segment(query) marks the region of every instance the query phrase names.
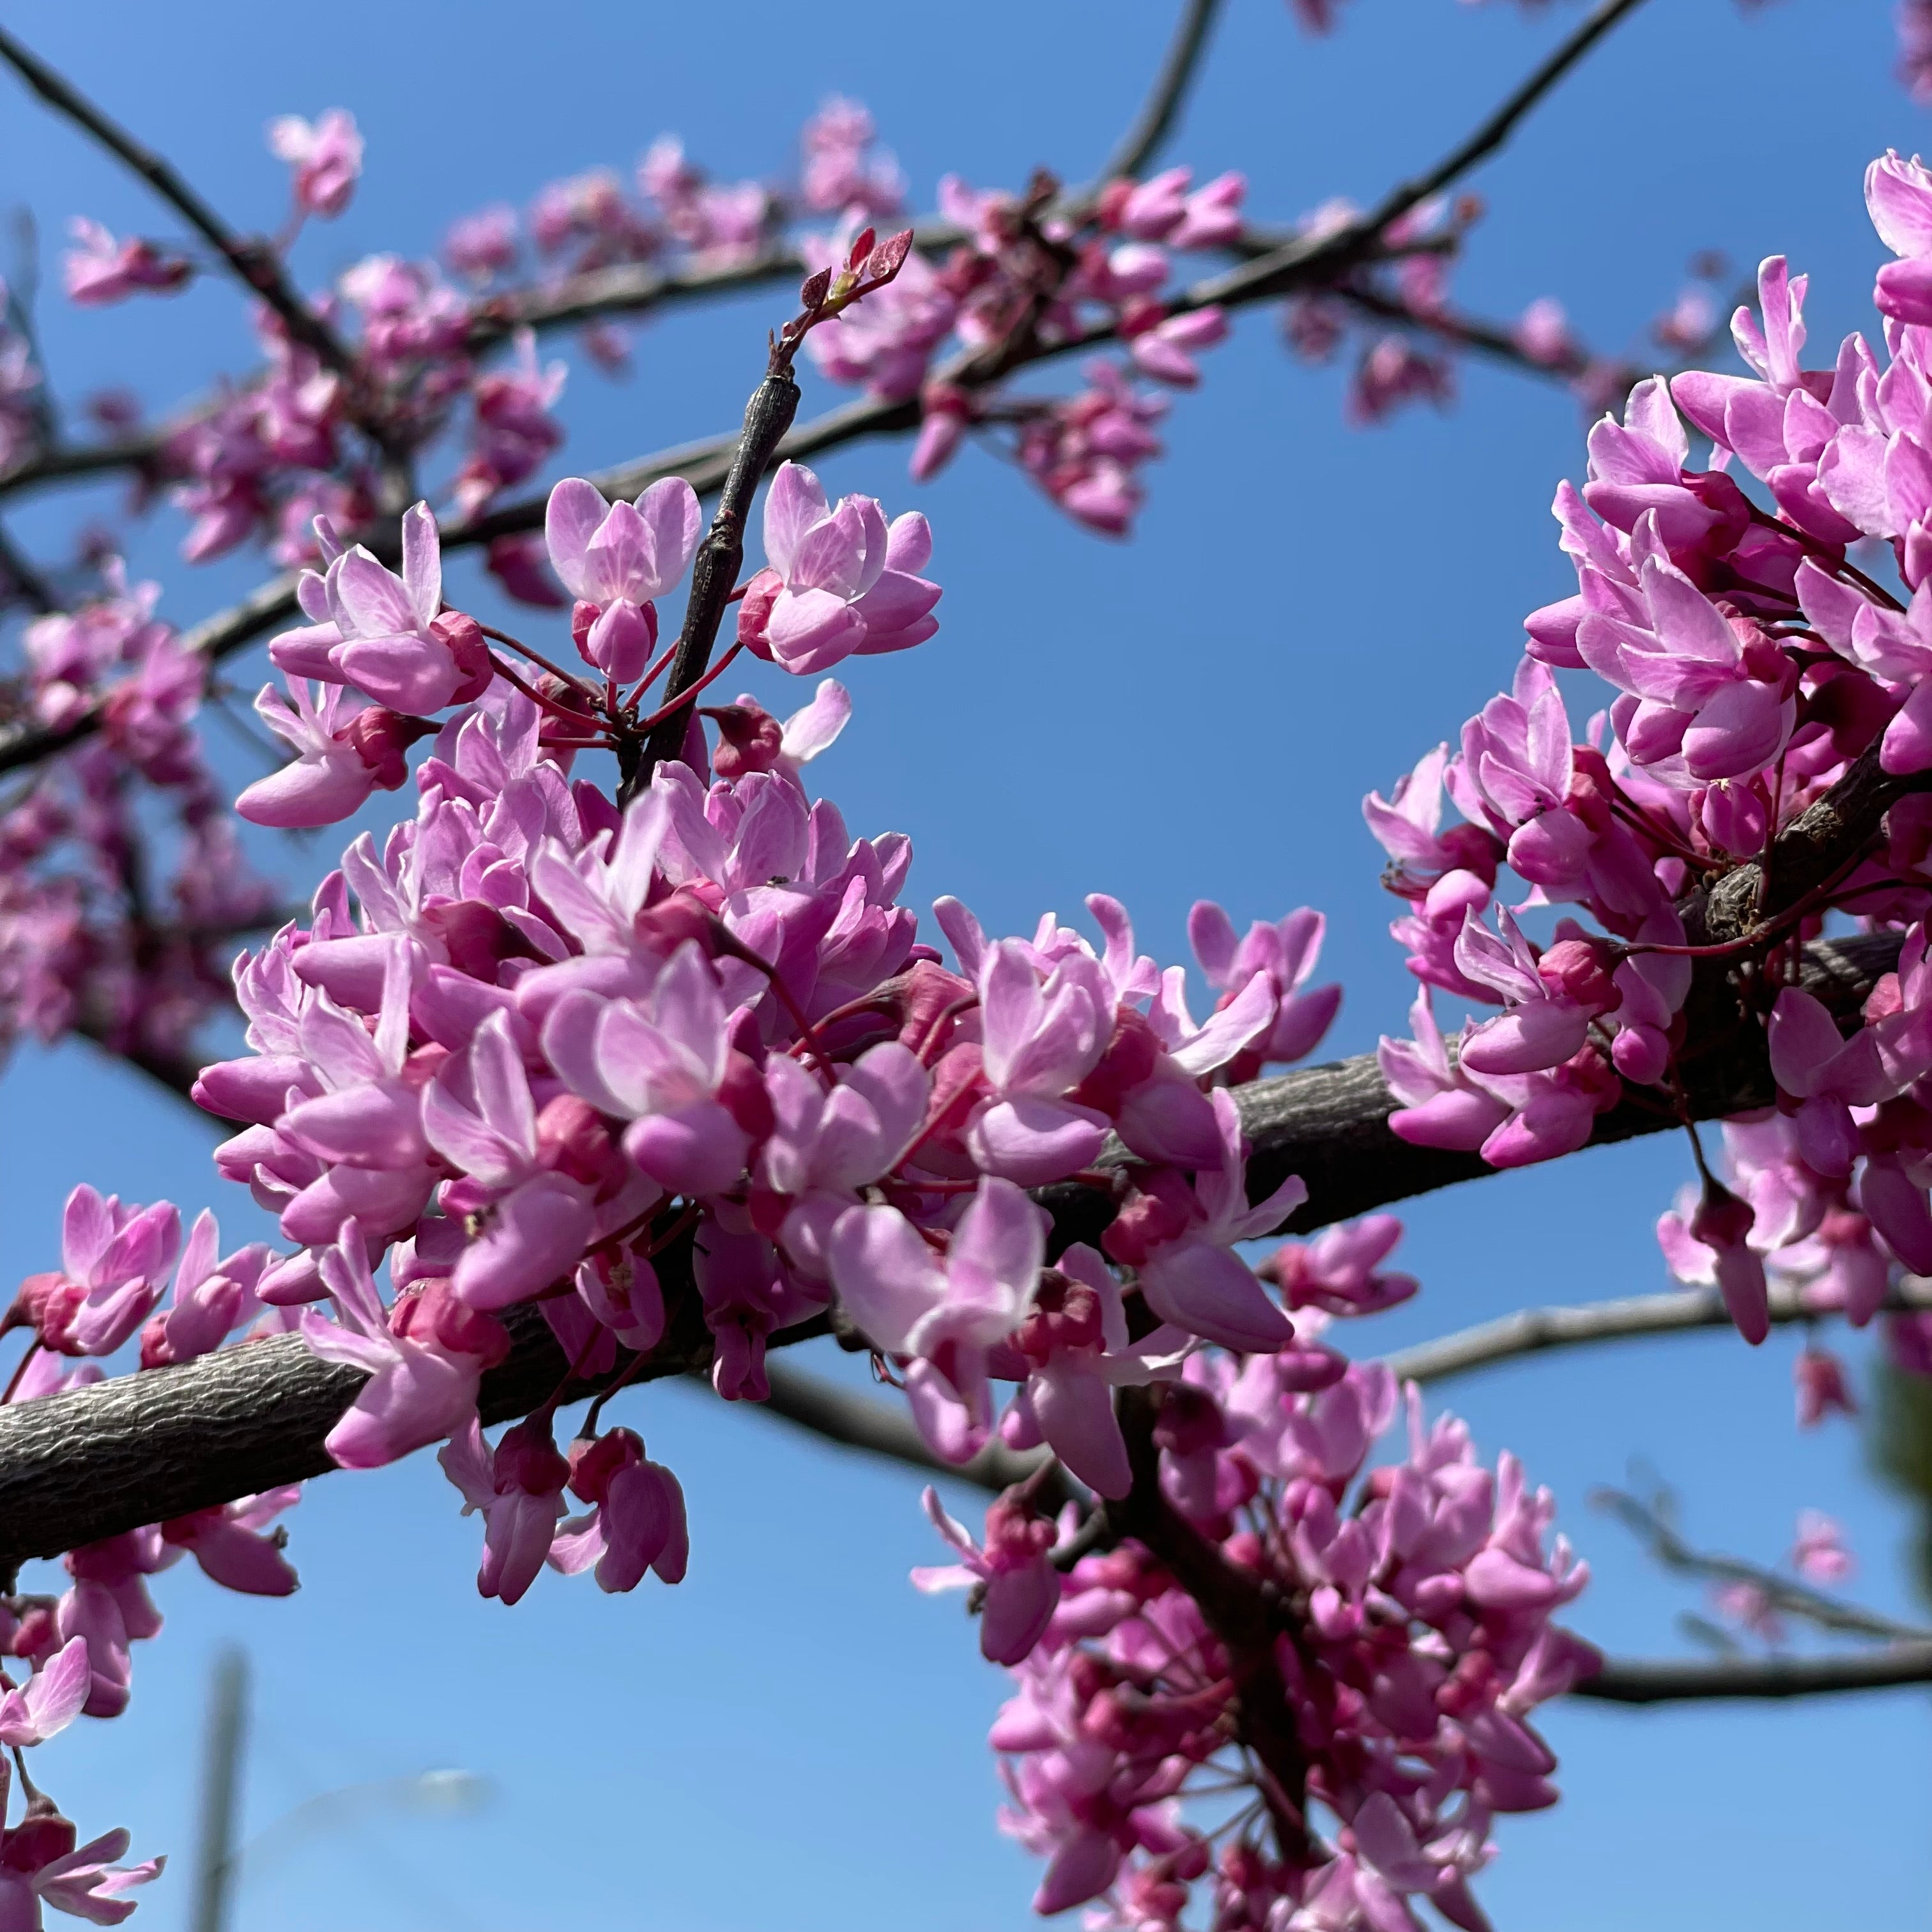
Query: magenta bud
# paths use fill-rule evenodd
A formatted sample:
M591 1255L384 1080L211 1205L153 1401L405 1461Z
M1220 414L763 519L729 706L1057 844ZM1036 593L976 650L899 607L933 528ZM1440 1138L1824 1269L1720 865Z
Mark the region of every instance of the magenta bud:
M342 736L372 774L376 788L391 790L400 788L407 777L406 754L409 746L439 728L431 721L372 705L356 714Z
M1198 1211L1195 1196L1175 1169L1159 1166L1146 1174L1102 1236L1102 1247L1112 1258L1125 1265L1138 1266L1156 1249L1180 1238L1194 1222Z
M1057 1269L1048 1268L1042 1273L1034 1306L1014 1334L1015 1344L1030 1361L1043 1366L1058 1351L1105 1349L1102 1312L1099 1297L1090 1287L1070 1279Z
M771 614L777 598L784 588L783 580L776 572L768 567L759 570L749 581L739 608L737 640L759 656L770 662L771 655L767 633Z
M1118 178L1108 183L1100 195L1096 212L1100 225L1105 229L1115 231L1120 228L1127 204L1135 194L1136 183L1127 178Z
M832 284L832 272L830 268L822 268L806 279L800 286L800 298L802 309L808 314L818 309L826 300Z
M748 773L769 772L778 764L782 748L782 728L777 720L755 703L744 702L723 706L701 708L701 715L712 719L718 728L719 742L712 758L713 770L721 777L735 778Z
M604 1501L610 1479L623 1468L640 1466L644 1459L643 1441L631 1430L619 1426L596 1438L579 1437L572 1442L569 1454L569 1488L585 1503L598 1504Z
M540 1422L533 1418L512 1427L497 1444L493 1462L493 1479L499 1495L515 1490L532 1496L560 1493L570 1480L571 1467L556 1448L548 1418Z
M1167 1384L1153 1433L1156 1445L1171 1454L1182 1456L1223 1446L1227 1438L1226 1421L1220 1408L1211 1396L1184 1382Z
M544 1105L536 1119L539 1160L562 1174L598 1190L614 1192L624 1178L625 1166L600 1116L589 1104L574 1095L557 1094Z
M448 610L436 616L429 626L431 634L445 643L464 680L449 700L458 705L473 702L488 690L496 674L487 643L478 621L465 613Z
M428 908L420 915L421 922L442 941L451 965L466 975L494 983L498 964L507 957L535 957L533 949L495 907L478 900L464 898Z
M1118 1113L1126 1096L1152 1076L1163 1048L1149 1021L1136 1009L1123 1006L1117 1014L1113 1034L1098 1064L1068 1098L1076 1104L1090 1108L1112 1118Z
M1706 1184L1702 1198L1690 1221L1690 1231L1694 1238L1707 1246L1720 1250L1738 1247L1744 1244L1754 1222L1754 1212L1748 1203L1720 1184L1712 1180Z
M390 1313L388 1325L393 1335L448 1354L472 1358L486 1368L495 1366L507 1358L512 1346L508 1333L494 1315L474 1309L456 1298L447 1278L432 1277L415 1285L398 1298Z
M717 1096L737 1125L755 1141L764 1139L772 1132L775 1121L770 1096L759 1068L748 1056L734 1048L727 1052L725 1070L717 1090Z
M65 1858L75 1850L78 1833L74 1823L52 1808L52 1802L40 1796L32 1802L20 1825L6 1832L4 1851L0 1851L0 1864L13 1870L35 1874L57 1859Z
M722 928L712 909L692 886L682 886L653 904L640 909L633 919L634 933L646 946L668 958L684 940L696 940L708 956L716 956Z
M1622 997L1612 981L1612 968L1602 947L1588 939L1565 938L1548 947L1538 962L1538 974L1546 984L1581 1005L1599 1012L1618 1005Z
M1506 848L1502 842L1480 826L1465 824L1450 827L1438 840L1448 861L1448 869L1468 871L1492 889Z
M856 275L872 251L876 238L875 230L868 225L861 230L854 240L848 252L845 266L848 274Z
M602 613L602 607L590 600L578 599L573 604L571 616L571 633L574 644L580 652L584 651L590 631Z

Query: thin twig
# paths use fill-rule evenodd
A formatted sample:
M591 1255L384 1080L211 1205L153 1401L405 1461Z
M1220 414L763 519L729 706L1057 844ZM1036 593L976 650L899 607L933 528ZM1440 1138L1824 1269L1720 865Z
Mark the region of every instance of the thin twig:
M1604 0L1482 124L1429 171L1393 188L1365 221L1370 231L1378 233L1416 206L1443 190L1504 146L1522 118L1594 46L1644 0Z
M1101 180L1137 177L1162 146L1173 128L1209 40L1222 0L1188 0L1172 39L1146 100L1103 166Z
M1327 236L1294 238L1230 271L1196 284L1169 304L1175 312L1240 306L1323 282L1375 254L1382 244L1381 229L1408 207L1411 184L1393 192L1378 212ZM1436 184L1499 146L1526 112L1610 26L1642 0L1616 0L1599 10L1472 136L1424 179ZM827 412L787 436L772 453L773 460L796 458L871 436L907 433L917 428L921 413L916 400L862 398ZM702 495L723 486L740 439L734 436L684 446L593 476L607 496L630 496L664 476L682 474ZM294 579L286 576L262 586L241 604L214 616L184 635L184 644L218 661L294 611ZM542 527L548 496L526 499L453 522L441 532L445 550L480 544ZM0 774L37 760L87 736L99 722L98 706L58 732L26 729L0 735ZM1118 332L1112 324L1100 324L1051 342L1032 341L1004 360L998 373L1084 351L1112 339Z
M43 615L59 608L59 600L49 581L23 554L8 532L0 530L0 577L4 577L5 587L13 592L32 610Z
M655 766L680 754L691 718L691 704L675 702L698 686L742 562L745 534L755 494L795 416L800 392L791 371L790 354L775 347L767 373L748 400L742 428L726 474L710 530L698 550L683 626L667 678L664 694L674 707L660 714L641 747L620 743L620 806L648 784Z
M1529 1308L1394 1352L1382 1359L1399 1380L1429 1383L1527 1354L1635 1337L1730 1326L1731 1318L1714 1286L1611 1299L1593 1304ZM1780 1285L1771 1294L1771 1319L1774 1324L1810 1320L1833 1312L1805 1305L1799 1290ZM1932 1280L1908 1276L1894 1289L1883 1305L1888 1311L1932 1311Z
M1591 1500L1616 1516L1662 1566L1678 1574L1717 1582L1744 1584L1760 1592L1768 1605L1824 1629L1878 1640L1932 1642L1932 1630L1882 1616L1742 1558L1699 1550L1688 1542L1659 1506L1614 1489L1595 1491Z
M238 236L165 158L141 142L3 26L0 28L0 56L50 107L72 121L146 182L219 254L243 285L273 309L292 337L355 387L358 372L347 348L291 284L272 248L261 239ZM392 439L377 416L363 410L354 418L387 455L395 456Z
M965 1464L950 1464L931 1450L904 1407L852 1393L809 1372L768 1362L769 1401L751 1406L826 1440L998 1493L1037 1475L1048 1458L1042 1451L1022 1452L1010 1449L996 1438ZM1035 1496L1042 1508L1056 1510L1072 1493L1056 1470Z

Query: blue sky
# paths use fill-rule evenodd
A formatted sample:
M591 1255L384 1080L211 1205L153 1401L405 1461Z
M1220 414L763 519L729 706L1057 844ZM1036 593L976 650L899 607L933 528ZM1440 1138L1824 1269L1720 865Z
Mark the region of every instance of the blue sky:
M248 1830L332 1786L455 1765L488 1774L498 1796L471 1820L427 1820L391 1808L285 1850L244 1883L239 1926L488 1928L614 1922L674 1932L956 1932L1022 1924L1034 1874L992 1826L998 1786L981 1738L1002 1691L954 1603L917 1598L904 1571L934 1556L912 1473L852 1460L690 1388L648 1390L626 1412L690 1495L694 1556L687 1583L617 1599L551 1577L513 1612L475 1597L476 1532L430 1460L316 1484L290 1522L304 1588L288 1604L238 1599L178 1570L158 1584L170 1628L140 1654L130 1712L51 1746L44 1780L88 1828L128 1823L141 1851L189 1852L202 1708L214 1652L239 1640L256 1660ZM1118 548L1078 532L982 454L916 489L897 446L842 452L824 476L932 518L943 630L918 652L854 666L855 723L814 773L858 830L914 836L914 902L952 891L1002 931L1105 889L1132 908L1150 950L1183 958L1187 906L1211 896L1243 921L1312 903L1330 915L1328 965L1348 987L1334 1051L1400 1028L1408 992L1358 806L1508 681L1525 612L1568 587L1546 506L1582 458L1575 404L1551 387L1472 368L1455 406L1364 433L1343 426L1340 375L1294 364L1256 313L1176 407L1136 541ZM665 129L722 176L785 172L802 118L833 90L866 100L926 206L940 172L1012 185L1040 161L1076 178L1112 144L1169 30L1166 1L855 0L821 14L766 0L682 8L341 0L328 11L181 0L165 8L16 0L8 23L170 154L240 223L276 221L284 181L260 142L268 116L349 106L369 139L368 175L346 218L304 238L297 266L315 280L374 248L428 251L451 216L597 162L626 167ZM1504 315L1553 293L1592 341L1632 353L1700 248L1748 263L1778 248L1812 272L1814 344L1862 325L1876 248L1858 196L1866 160L1925 140L1923 117L1892 82L1889 8L1878 0L1652 0L1474 182L1490 207L1458 285L1472 308ZM1789 1710L1555 1711L1563 1805L1506 1825L1482 1894L1502 1928L1885 1932L1927 1922L1926 1698L1910 1691ZM1871 1601L1905 1610L1905 1514L1871 1481L1855 1430L1794 1431L1788 1335L1754 1352L1712 1335L1610 1348L1475 1376L1438 1394L1552 1488L1597 1576L1575 1621L1609 1648L1667 1651L1686 1594L1656 1576L1586 1499L1642 1458L1679 1486L1696 1537L1770 1558L1808 1504L1849 1524ZM1256 213L1286 219L1338 193L1365 200L1445 147L1528 68L1575 10L1360 0L1332 42L1303 39L1280 0L1235 0L1172 157L1249 172ZM1414 1203L1402 1257L1425 1292L1352 1339L1367 1353L1537 1300L1587 1299L1664 1285L1650 1226L1684 1174L1680 1147L1650 1142ZM60 1202L76 1179L254 1222L208 1168L211 1135L172 1102L78 1048L19 1057L0 1088L0 1276L54 1260ZM596 466L735 423L776 306L764 298L650 323L624 386L578 367L566 400L571 467ZM64 393L128 382L157 407L249 361L238 305L216 287L106 314L42 306L49 356ZM0 200L32 209L51 248L74 212L154 231L153 204L9 85L0 86ZM255 580L247 559L191 572L164 514L131 552L187 623ZM77 493L11 518L19 534L50 542L112 500ZM164 1880L136 1922L158 1932L184 1922L186 1886Z

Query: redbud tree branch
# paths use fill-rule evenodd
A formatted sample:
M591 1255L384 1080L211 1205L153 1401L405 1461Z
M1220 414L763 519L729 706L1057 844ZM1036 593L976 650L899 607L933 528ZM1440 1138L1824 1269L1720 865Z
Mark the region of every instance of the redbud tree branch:
M354 386L357 370L349 351L290 282L274 250L263 242L238 235L165 158L141 142L4 27L0 27L0 56L49 106L73 122L140 177L210 244L244 286L272 308L292 336ZM386 453L391 453L391 438L378 418L366 411L353 412L356 422Z
M360 1372L312 1358L298 1339L288 1336L219 1352L191 1364L116 1378L60 1396L0 1408L0 1555L43 1556L331 1468L322 1441L361 1386ZM1372 1054L1253 1083L1234 1093L1250 1142L1250 1194L1262 1198L1291 1172L1302 1175L1310 1195L1283 1232L1305 1232L1437 1187L1492 1173L1475 1155L1411 1147L1388 1126L1394 1104ZM1710 1118L1769 1103L1774 1095L1761 1027L1737 1028L1720 1053L1686 1056L1686 1102L1696 1117ZM484 1415L493 1422L526 1412L562 1380L566 1366L544 1327L532 1322L508 1362L484 1380ZM1809 948L1808 982L1849 1021L1895 952L1896 938L1882 934ZM669 1300L683 1313L638 1380L708 1368L710 1342L675 1252L658 1261ZM1053 1218L1052 1250L1098 1238L1114 1210L1114 1196L1096 1189L1061 1184L1035 1193ZM1594 1145L1674 1126L1676 1117L1628 1099L1598 1121ZM776 1346L828 1332L822 1319L772 1338ZM1130 1170L1124 1149L1109 1163Z
M1592 50L1644 0L1604 0L1472 134L1425 173L1396 186L1366 220L1376 233L1406 212L1443 190L1505 145L1521 121Z
M1592 1502L1613 1514L1642 1542L1656 1562L1675 1573L1712 1582L1745 1584L1761 1592L1769 1605L1825 1629L1877 1640L1932 1642L1932 1630L1883 1616L1745 1559L1698 1550L1680 1534L1667 1512L1668 1496L1652 1504L1613 1488L1594 1492Z
M1708 1287L1622 1298L1588 1304L1530 1308L1393 1352L1379 1359L1399 1381L1427 1384L1518 1358L1610 1342L1731 1328L1731 1318L1717 1289ZM997 1492L1021 1480L1041 1459L1000 1449L965 1466L950 1466L934 1454L902 1406L854 1394L796 1368L774 1364L770 1372L773 1399L763 1408L795 1426L880 1457L942 1472ZM1932 1312L1932 1280L1908 1276L1886 1298L1882 1312ZM1797 1291L1781 1284L1772 1290L1770 1318L1774 1325L1817 1320L1821 1312L1804 1305Z
M1574 1686L1570 1695L1595 1700L1634 1705L1731 1700L1778 1700L1932 1683L1932 1640L1898 1643L1874 1652L1811 1657L1760 1657L1654 1660L1608 1658L1600 1673Z
M711 526L697 553L684 622L666 681L664 698L673 702L697 683L709 664L710 655L742 562L746 532L758 488L793 422L801 392L791 371L790 355L774 348L770 369L747 401L742 429L730 458ZM661 762L678 755L692 716L688 702L662 718L640 748L620 740L619 803L626 806Z
M1382 1359L1400 1380L1429 1383L1527 1355L1618 1340L1731 1327L1731 1318L1717 1289L1713 1286L1621 1298L1587 1304L1528 1308L1393 1352ZM1822 1311L1805 1306L1799 1291L1780 1283L1770 1292L1770 1321L1777 1325L1818 1319ZM1932 1312L1932 1280L1907 1276L1882 1304L1886 1312Z
M1178 118L1187 94L1206 51L1221 4L1221 0L1188 0L1147 100L1102 168L1101 180L1137 177L1165 143Z
M1301 289L1321 287L1382 250L1387 224L1501 147L1532 107L1640 0L1612 0L1593 13L1480 128L1424 176L1393 190L1376 212L1324 236L1292 238L1230 271L1196 284L1169 304L1178 313L1214 305L1235 309ZM867 437L907 434L916 428L921 416L917 400L860 398L792 430L773 453L774 463L823 452ZM278 577L184 634L183 643L212 662L226 658L295 613L294 576ZM665 476L684 475L702 496L722 488L740 440L736 435L682 446L592 475L607 496L630 496ZM532 497L451 522L441 532L444 549L470 547L542 527L546 498ZM98 705L58 730L35 728L29 720L0 731L0 774L28 765L74 744L98 727ZM993 376L1085 350L1115 339L1114 326L1100 323L1069 338L1042 342L1030 336L1001 357ZM381 554L395 550L394 538L375 546ZM0 55L8 40L0 29Z

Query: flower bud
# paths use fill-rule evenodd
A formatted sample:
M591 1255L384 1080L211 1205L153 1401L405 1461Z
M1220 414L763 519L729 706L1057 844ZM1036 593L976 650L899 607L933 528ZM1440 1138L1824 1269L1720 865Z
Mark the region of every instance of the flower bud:
M561 1492L570 1479L571 1467L556 1448L548 1418L540 1422L532 1418L510 1428L496 1447L492 1465L493 1480L500 1496L515 1489L532 1496Z
M587 1102L573 1095L560 1094L547 1102L538 1115L536 1123L539 1161L559 1172L598 1190L599 1198L608 1198L623 1184L627 1167L599 1115Z
M464 680L448 701L458 705L472 703L487 691L496 675L487 643L477 620L465 613L450 610L440 614L428 626L431 634L445 644Z
M1702 1198L1690 1223L1690 1231L1694 1238L1708 1246L1719 1250L1738 1247L1744 1244L1754 1222L1754 1213L1749 1204L1714 1180L1706 1182Z
M1138 1266L1156 1248L1178 1239L1191 1226L1198 1211L1196 1196L1176 1170L1160 1166L1150 1171L1131 1193L1102 1237L1102 1246L1110 1258L1126 1266Z
M604 1499L610 1479L624 1468L640 1466L644 1460L644 1447L640 1437L628 1428L616 1427L596 1438L578 1437L570 1445L568 1486L572 1493L587 1504L601 1504Z
M1586 938L1564 938L1547 948L1538 963L1538 975L1551 989L1595 1012L1606 1011L1619 1004L1622 995L1612 982L1611 965L1600 944Z
M439 728L429 720L373 705L357 713L341 735L373 776L374 784L380 789L396 790L404 784L408 775L405 753L411 745Z
M743 700L733 705L700 708L700 715L711 719L718 727L719 742L712 758L713 770L721 777L736 778L748 773L769 772L776 765L781 755L782 728L773 716L754 702Z

